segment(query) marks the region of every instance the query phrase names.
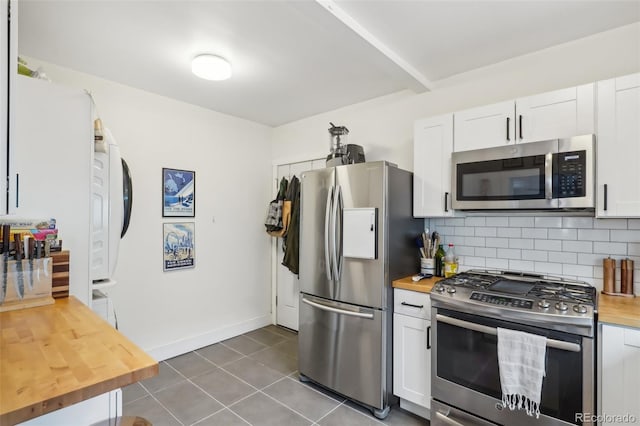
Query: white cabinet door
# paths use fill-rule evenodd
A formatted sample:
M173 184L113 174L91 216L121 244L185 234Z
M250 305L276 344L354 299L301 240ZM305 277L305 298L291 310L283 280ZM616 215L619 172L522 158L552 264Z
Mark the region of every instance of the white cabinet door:
M437 217L450 216L454 213L451 208L451 156L453 149L453 115L449 114L416 121L414 125L414 156L413 213L414 217Z
M640 217L640 73L597 82L597 117L598 127L596 145L597 143L597 217Z
M405 315L394 313L394 352L393 363L394 381L393 393L401 398L425 408L430 408L430 389L431 355L428 340L430 321Z
M93 126L91 101L89 95L82 90L74 89L48 82L18 75L16 79L14 105L11 111L11 142L9 180L9 213L26 217L43 218L55 218L64 247L71 252L72 260L70 267L70 293L89 306L91 302L90 260L91 218L91 195L93 152Z
M640 393L637 386L640 382L640 329L622 327L606 325L601 325L602 368L599 373L599 381L601 385L601 405L600 414L606 414L609 421L601 423L605 425L618 425L629 424L629 420L625 422L623 416L633 416L636 420L640 419Z
M18 41L18 4L16 0L0 0L0 32L3 36L0 45L0 87L0 130L0 195L0 214L4 214L8 213L8 208L6 196L7 190L7 177L9 172L7 169L7 155L9 144L8 136L9 116L6 111L11 111L15 102L15 78L17 74ZM9 34L10 43L6 42L6 35ZM12 20L8 21L11 14Z
M515 104L513 100L508 101L457 112L455 113L454 120L455 138L453 146L456 152L500 146L507 144L516 142L514 114L515 116Z
M549 92L516 100L516 143L522 143L560 138L594 133L594 83L585 85Z

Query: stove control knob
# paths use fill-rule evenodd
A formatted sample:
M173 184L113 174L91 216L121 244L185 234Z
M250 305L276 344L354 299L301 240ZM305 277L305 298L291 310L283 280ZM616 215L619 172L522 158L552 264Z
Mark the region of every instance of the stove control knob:
M447 288L447 292L451 294L454 294L456 291L455 287L451 287L453 286Z
M585 305L579 304L577 304L573 306L573 310L577 313L583 314L587 312L587 309Z
M439 284L440 285L436 285L435 290L440 293L444 292L445 291L445 287L444 286Z
M558 310L563 312L567 310L568 309L568 305L564 302L559 302L555 304L555 308Z
M551 304L544 299L543 299L538 302L538 306L542 309L548 309L550 305Z

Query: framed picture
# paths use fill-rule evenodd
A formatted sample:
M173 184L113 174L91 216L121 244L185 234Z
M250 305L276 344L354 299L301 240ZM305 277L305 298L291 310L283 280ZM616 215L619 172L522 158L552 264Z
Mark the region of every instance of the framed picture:
M191 171L166 168L162 168L163 190L163 217L195 217L195 171Z
M195 267L194 234L195 224L192 222L187 222L185 223L163 223L163 270L168 271Z

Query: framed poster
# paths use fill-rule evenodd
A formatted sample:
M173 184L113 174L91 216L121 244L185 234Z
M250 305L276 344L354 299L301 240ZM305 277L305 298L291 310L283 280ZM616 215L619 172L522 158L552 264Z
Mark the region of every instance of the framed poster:
M192 222L184 223L163 223L163 270L168 271L180 269L191 268L195 266L194 235L195 224Z
M163 188L163 217L195 217L195 171L191 171L166 168L162 168Z

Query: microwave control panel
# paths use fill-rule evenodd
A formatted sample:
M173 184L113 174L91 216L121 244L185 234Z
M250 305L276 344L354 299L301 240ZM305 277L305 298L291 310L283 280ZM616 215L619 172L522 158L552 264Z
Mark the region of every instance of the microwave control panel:
M582 197L586 195L586 151L574 151L572 152L562 152L553 155L553 198L563 198Z

